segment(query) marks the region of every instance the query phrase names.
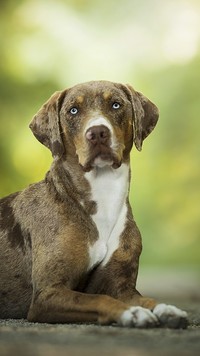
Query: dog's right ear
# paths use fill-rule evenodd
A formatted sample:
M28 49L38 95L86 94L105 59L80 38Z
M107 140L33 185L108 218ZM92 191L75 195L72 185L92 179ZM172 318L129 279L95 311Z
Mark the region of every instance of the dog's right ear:
M64 146L62 140L60 129L60 120L59 115L62 104L66 94L66 90L60 91L54 93L46 103L44 104L33 118L29 126L35 136L38 140L40 142L50 149L52 153L53 157L61 157L64 152Z

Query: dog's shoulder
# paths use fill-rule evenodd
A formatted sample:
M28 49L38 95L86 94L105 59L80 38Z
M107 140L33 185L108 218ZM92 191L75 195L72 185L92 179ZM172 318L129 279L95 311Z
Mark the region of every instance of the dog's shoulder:
M12 209L18 204L24 206L29 202L30 203L40 195L44 195L45 191L45 185L44 181L40 181L40 182L29 185L28 187L23 190L12 193L11 194L0 199L0 212L1 220L5 214L5 218L9 216Z
M33 200L37 198L34 193L38 190L38 183L31 185L25 189L21 191L16 192L9 195L0 199L0 226L1 236L4 236L5 231L7 236L18 236L21 240L22 232L22 224L23 220L25 220L29 210L29 206L33 204Z
M16 192L0 199L0 222L1 228L5 228L10 225L10 218L13 217L13 204L16 198L19 196L20 192ZM5 225L7 226L4 226Z

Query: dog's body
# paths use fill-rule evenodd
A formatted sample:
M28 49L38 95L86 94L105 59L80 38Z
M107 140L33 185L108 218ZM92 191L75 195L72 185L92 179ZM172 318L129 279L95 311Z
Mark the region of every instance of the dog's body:
M140 233L134 221L128 199L130 179L130 153L133 142L140 151L142 143L155 126L158 118L158 111L155 105L142 95L128 86L102 81L85 83L64 91L55 93L34 118L30 126L35 136L52 151L54 161L44 181L32 185L23 191L9 196L1 200L0 209L1 224L0 247L0 318L27 318L31 321L46 322L84 322L117 323L122 325L143 327L161 325L173 327L186 327L187 323L186 313L175 307L157 303L151 299L142 297L136 289L136 283L141 245Z

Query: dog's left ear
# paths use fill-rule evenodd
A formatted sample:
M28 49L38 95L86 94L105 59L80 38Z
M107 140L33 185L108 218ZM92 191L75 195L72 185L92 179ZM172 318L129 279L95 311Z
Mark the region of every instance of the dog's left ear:
M127 85L127 87L131 95L131 101L133 109L134 115L133 120L134 132L134 136L133 140L137 149L141 152L143 140L150 134L156 125L157 122L159 117L159 112L157 106L154 104L147 98L142 94L136 91L129 85Z
M59 115L62 104L66 94L66 90L60 91L54 93L46 103L44 104L33 118L29 126L35 136L38 140L40 142L50 149L52 153L53 157L61 157L64 152L64 146L62 140L60 129Z

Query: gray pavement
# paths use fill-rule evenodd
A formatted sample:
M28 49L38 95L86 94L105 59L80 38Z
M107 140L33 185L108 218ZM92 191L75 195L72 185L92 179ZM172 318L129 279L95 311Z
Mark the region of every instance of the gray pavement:
M80 325L71 324L69 325L56 324L56 325L34 323L30 323L25 320L0 320L0 356L14 355L21 356L43 356L41 355L56 356L68 355L77 356L101 356L124 356L169 355L183 356L186 355L200 355L200 298L190 299L185 300L169 300L168 302L176 305L182 308L188 312L190 324L187 330L174 330L157 328L155 329L145 329L123 328L116 326Z

